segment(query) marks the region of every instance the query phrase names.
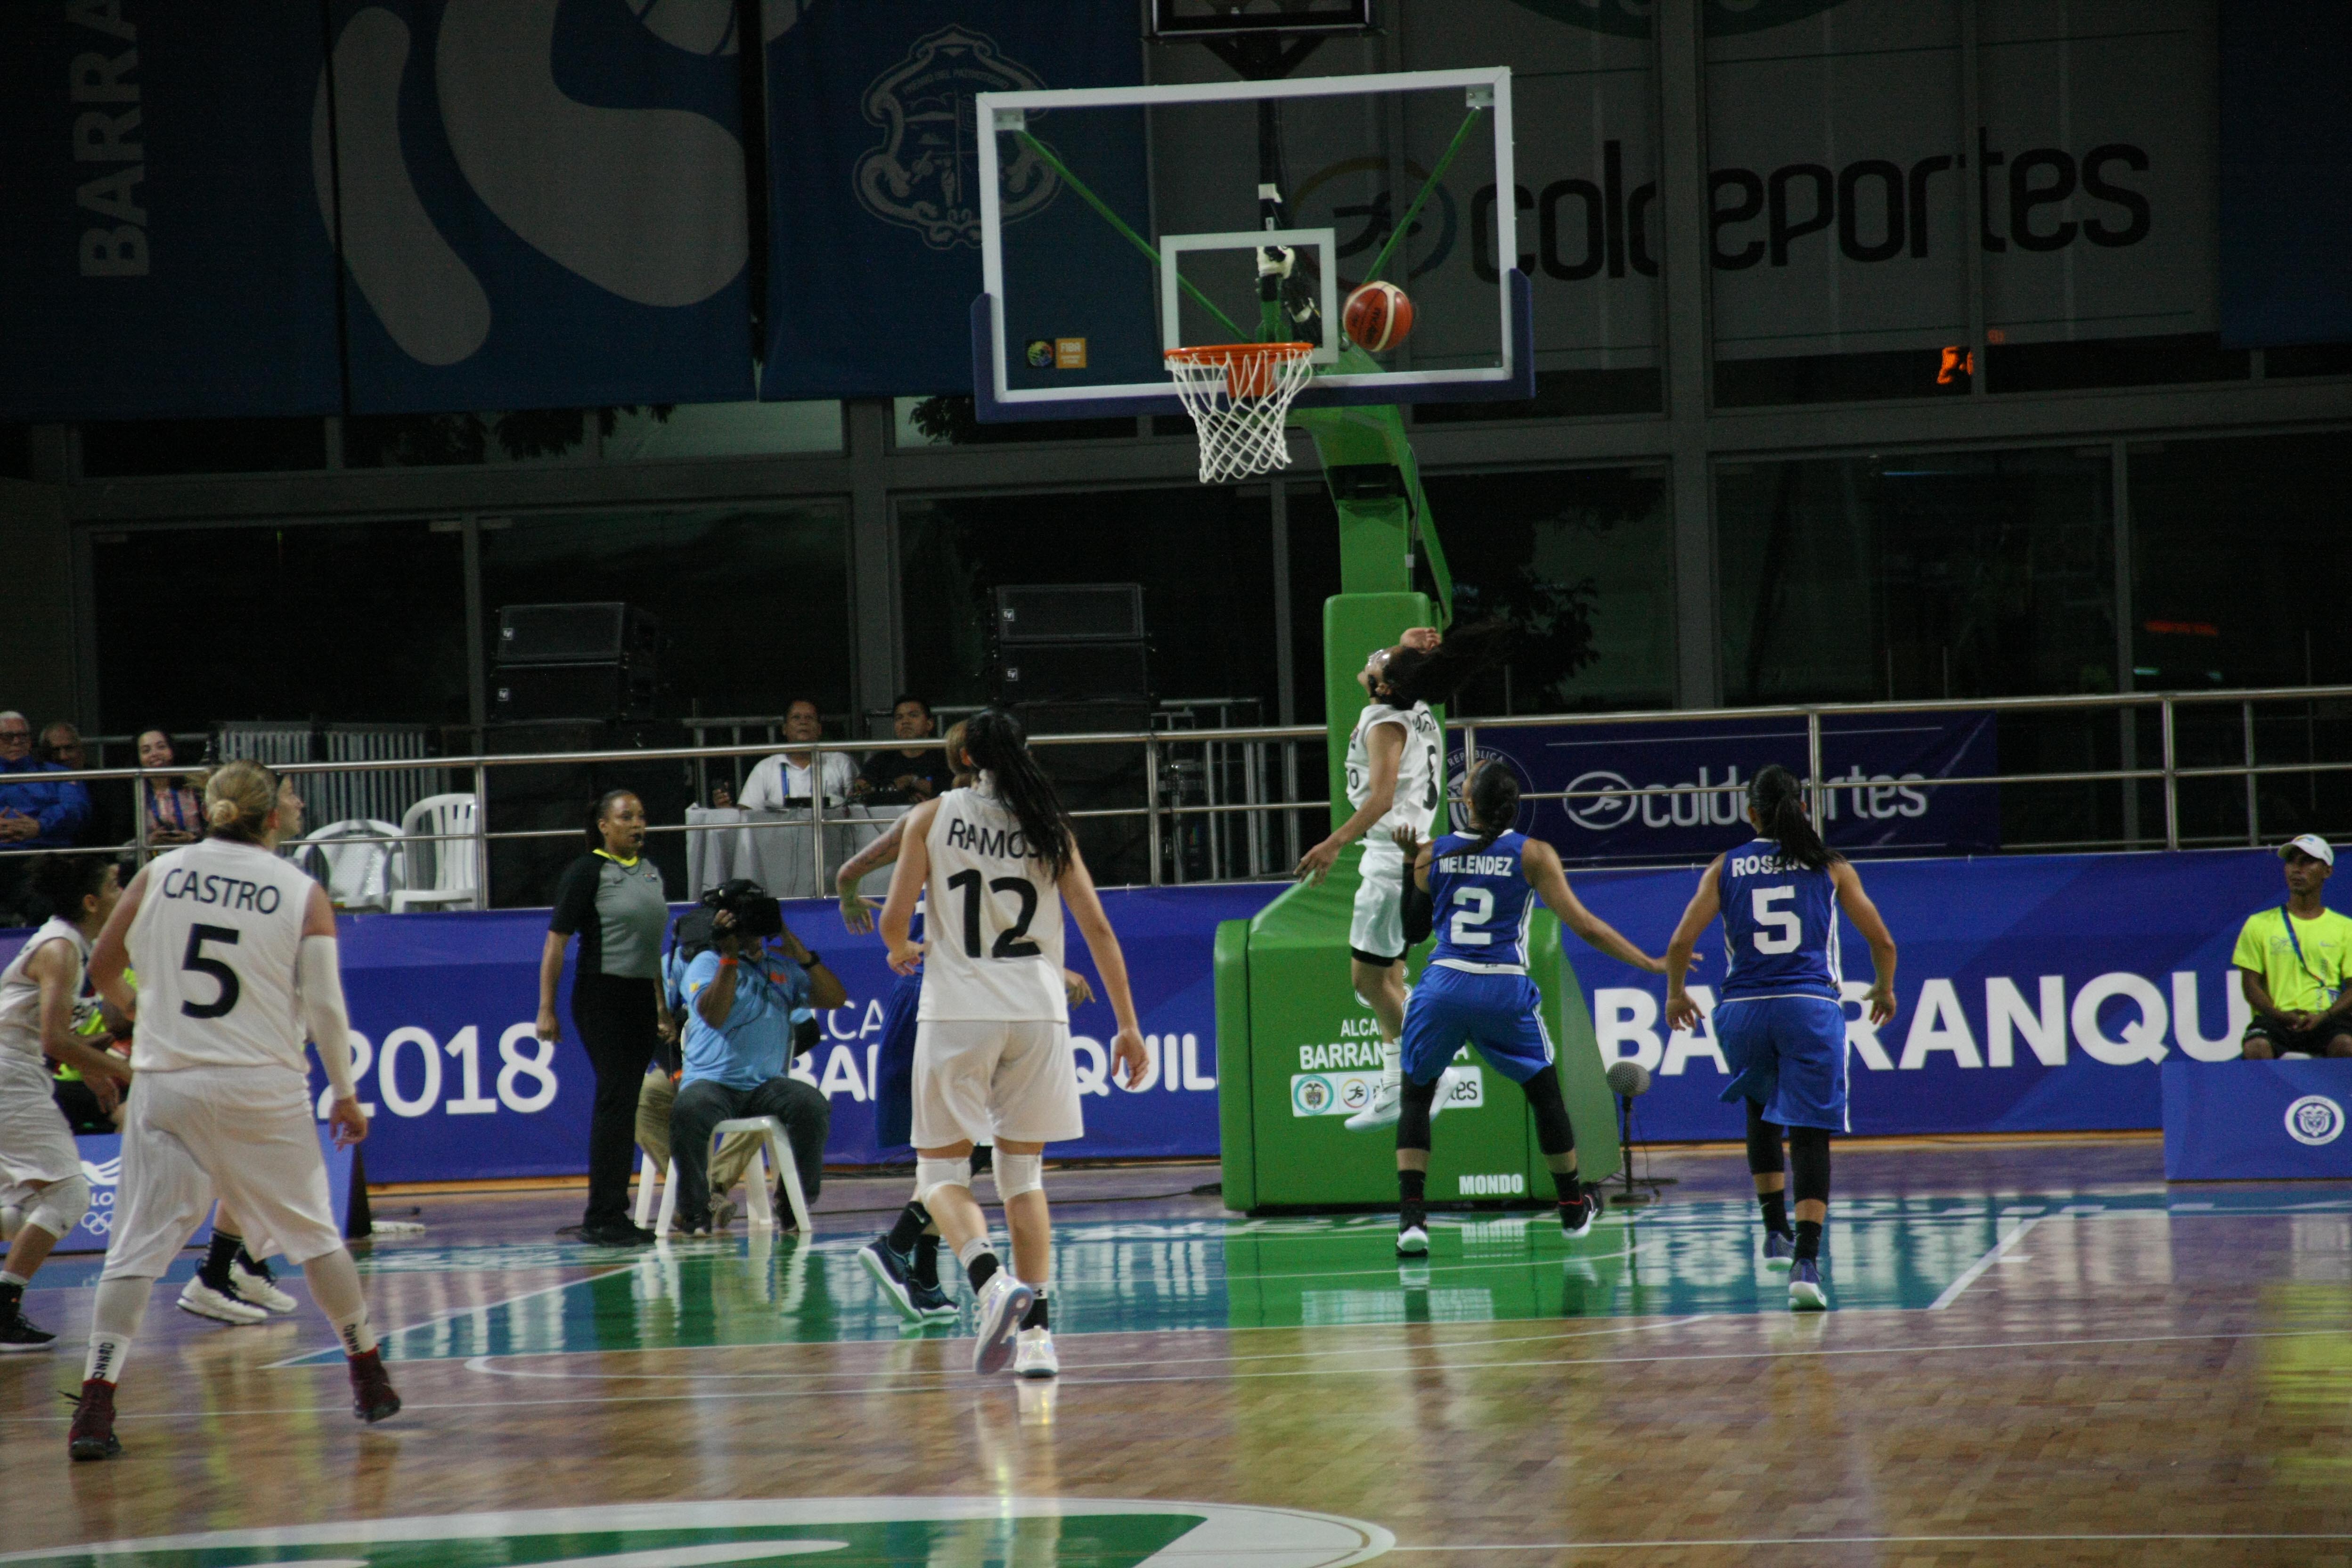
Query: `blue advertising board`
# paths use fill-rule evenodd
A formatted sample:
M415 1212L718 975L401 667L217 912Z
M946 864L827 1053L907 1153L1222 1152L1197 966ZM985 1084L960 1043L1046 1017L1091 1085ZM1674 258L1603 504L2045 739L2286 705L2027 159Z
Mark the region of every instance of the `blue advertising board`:
M377 1183L573 1174L583 1172L593 1073L569 1020L569 970L558 992L565 1037L552 1047L535 1038L537 970L548 917L543 910L342 918L343 977L354 1026L361 1099L374 1120L365 1152L368 1177ZM1070 1022L1088 1135L1056 1151L1070 1157L1213 1155L1218 1147L1212 948L1217 921L1253 914L1281 889L1270 884L1105 890L1103 900L1120 938L1152 1068L1133 1089L1113 1083L1108 1052L1116 1027L1107 1002L1074 1010ZM787 921L845 984L848 1003L821 1016L821 1042L794 1063L793 1073L822 1089L833 1111L828 1161L860 1164L912 1155L877 1144L872 1094L885 1008L893 981L878 937L847 937L829 900L787 904ZM1067 962L1100 986L1082 942L1071 937Z
M2163 1124L2160 1065L2233 1060L2248 1014L2230 959L2242 921L2283 896L2279 861L2263 849L2163 854L1927 858L1864 862L1860 875L1900 946L1897 1016L1875 1029L1848 1003L1853 1132L1887 1134L2152 1129ZM342 960L359 1046L361 1099L373 1113L366 1170L377 1183L576 1174L583 1171L593 1075L573 1034L550 1047L533 1036L544 910L343 917ZM1112 1015L1101 1002L1071 1016L1088 1136L1057 1150L1069 1156L1213 1155L1219 1148L1212 944L1218 921L1255 914L1281 889L1277 883L1106 890L1103 900L1120 937L1154 1067L1135 1089L1111 1084L1107 1068ZM1688 1034L1664 1026L1664 984L1571 941L1568 945L1604 1058L1641 1060L1654 1080L1634 1110L1639 1139L1738 1140L1743 1115L1718 1097L1728 1075L1711 1019L1724 963L1718 927L1702 938L1691 993L1709 1016ZM786 917L844 981L851 1000L822 1016L822 1040L794 1068L824 1091L834 1112L828 1160L853 1164L907 1156L876 1144L871 1094L889 975L878 939L846 937L829 901L791 903ZM1697 866L1664 869L1576 871L1570 880L1585 904L1650 952L1661 952L1697 882ZM1843 943L1849 998L1868 988L1868 949L1848 926ZM1072 939L1069 962L1092 975L1082 942Z
M760 395L770 400L970 392L972 375L969 310L982 289L974 95L980 91L1136 85L1142 74L1133 5L1066 0L902 0L889 6L771 5L768 74L771 254L767 353ZM1132 284L1133 316L1120 318L1130 342L1095 344L1098 363L1118 353L1157 354L1150 273L1126 241L1087 210L1056 174L1039 165L1010 202L1006 223L1055 225L1051 264L1066 288L1112 276ZM1041 134L1087 185L1139 227L1148 227L1145 157L1139 120L1091 125L1088 133L1058 138L1041 121Z
M2347 1137L2347 1111L2352 1111L2352 1060L2325 1059L2211 1063L2169 1060L2161 1068L2166 1177L2173 1181L2229 1180L2352 1179L2352 1137Z
M2158 1063L2234 1059L2248 1014L2230 957L2244 919L2284 896L2279 860L2265 850L1880 861L1860 865L1861 879L1899 946L1897 1016L1873 1029L1853 1000L1870 984L1868 948L1842 916L1852 1130L1860 1134L2151 1129L2161 1124ZM1709 1016L1691 1034L1664 1026L1664 983L1571 942L1568 952L1594 1011L1597 1041L1605 1058L1639 1059L1654 1075L1653 1089L1634 1105L1636 1137L1662 1140L1738 1139L1744 1133L1741 1110L1718 1099L1728 1072ZM1586 905L1651 952L1659 953L1696 885L1700 868L1581 873L1570 879ZM1692 997L1711 1016L1725 962L1718 922L1701 940L1690 983Z
M0 210L10 221L0 256L0 421L320 415L340 409L335 255L312 176L312 119L324 46L314 6L198 0L59 3L0 6Z
M1801 719L1756 719L1665 723L1478 728L1475 737L1481 760L1503 758L1518 776L1523 793L1572 793L1580 798L1524 803L1518 826L1551 843L1569 862L1708 857L1751 837L1744 816L1747 785L1762 768L1777 762L1801 779L1808 773L1806 726ZM2000 824L1996 785L1933 786L1936 778L1990 777L1999 772L1996 716L1982 711L1827 716L1822 720L1825 837L1835 847L1885 853L1963 853L1997 847ZM1465 776L1458 738L1446 763L1449 779ZM1641 793L1677 786L1685 793Z
M351 403L352 413L550 408L749 399L751 395L748 216L737 8L547 0L487 5L426 0L331 0L332 128L323 97L314 123L304 91L305 165L314 141L320 192L310 223L337 226L346 268Z

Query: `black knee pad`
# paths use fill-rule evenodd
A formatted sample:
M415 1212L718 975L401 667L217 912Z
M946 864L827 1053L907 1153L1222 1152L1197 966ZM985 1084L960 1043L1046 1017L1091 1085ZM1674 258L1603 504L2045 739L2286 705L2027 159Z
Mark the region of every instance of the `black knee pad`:
M1556 1155L1572 1152L1576 1143L1571 1121L1565 1105L1555 1066L1549 1064L1521 1085L1535 1119L1539 1147L1546 1155Z
M1795 1201L1828 1202L1831 1180L1830 1131L1817 1127L1791 1126L1789 1131L1792 1195Z
M1413 1149L1427 1152L1432 1146L1433 1107L1442 1079L1418 1085L1408 1078L1402 1081L1400 1120L1397 1125L1396 1145L1400 1150Z
M1747 1120L1746 1130L1748 1159L1751 1174L1780 1173L1785 1168L1781 1142L1782 1128L1763 1119L1761 1105L1750 1099L1745 1101Z

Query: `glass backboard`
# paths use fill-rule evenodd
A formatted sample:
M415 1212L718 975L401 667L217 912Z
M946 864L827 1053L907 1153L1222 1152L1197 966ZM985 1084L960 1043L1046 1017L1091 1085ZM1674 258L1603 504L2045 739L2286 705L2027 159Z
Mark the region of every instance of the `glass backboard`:
M984 294L973 306L975 404L981 419L1071 418L1179 411L1162 356L1169 348L1234 342L1299 341L1314 344L1315 376L1298 405L1522 399L1534 395L1527 280L1517 269L1517 203L1496 195L1514 188L1509 70L1491 68L978 94ZM1348 293L1376 275L1407 290L1415 310L1411 335L1376 357L1347 342L1341 320Z

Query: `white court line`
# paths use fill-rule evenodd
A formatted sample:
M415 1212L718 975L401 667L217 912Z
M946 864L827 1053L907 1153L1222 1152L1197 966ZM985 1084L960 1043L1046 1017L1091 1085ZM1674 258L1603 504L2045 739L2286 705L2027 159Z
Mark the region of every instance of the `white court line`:
M512 1306L525 1300L563 1290L604 1278L632 1271L635 1266L631 1262L574 1279L528 1291L503 1300L457 1310L395 1329L377 1331L379 1342L408 1332L434 1328L457 1320ZM293 1357L266 1364L259 1370L278 1370L308 1364L327 1350L339 1348L331 1345L306 1351Z
M2023 1219L1951 1283L1926 1310L1941 1311L1949 1306L1993 1264L2008 1252L2017 1242L2040 1222L2042 1215Z
M1442 1341L1422 1345L1389 1343L1349 1349L1313 1349L1283 1352L1253 1352L1230 1356L1157 1357L1146 1361L1085 1362L1077 1370L1392 1354L1398 1352L1534 1342L1555 1343L1586 1338L1612 1337L1687 1326L1712 1320L1717 1314L1703 1313L1682 1318L1564 1332ZM464 1370L482 1375L549 1381L802 1381L857 1375L842 1372L656 1373L544 1372L502 1368L488 1364L498 1360L579 1355L585 1352L563 1351L478 1355L463 1360ZM1064 1334L1060 1343L1066 1344L1075 1339L1100 1338L1139 1331L1097 1331L1090 1334ZM700 1349L765 1350L783 1347L764 1343L691 1347ZM905 1343L924 1342L912 1341L810 1342L806 1343ZM1413 1325L1388 1322L1349 1326L1360 1328L1406 1328ZM948 1375L945 1372L904 1373L915 1376Z
M2259 1331L1835 1349L1814 1348L1638 1356L1531 1358L1524 1361L1446 1363L1445 1370L1505 1370L1558 1365L1603 1367L1710 1361L1917 1354L1939 1352L2216 1341L2257 1341L2315 1337L2341 1338L2340 1328L2303 1331ZM404 1401L404 1413L708 1401L714 1402L976 1392L1005 1381L972 1377L961 1384L898 1384L875 1380L863 1388L796 1390L702 1391L573 1398L506 1398L484 1400ZM1295 1377L1391 1375L1398 1368L1333 1369L1169 1376L1095 1379L1065 1375L1058 1381L1064 1388L1110 1387L1146 1384L1236 1382ZM347 1411L347 1402L320 1405L117 1414L120 1421L209 1420L257 1415L323 1415ZM33 1424L52 1426L70 1421L69 1412L48 1416L0 1415L0 1426ZM934 1377L956 1374L924 1373L899 1375ZM844 1379L862 1375L845 1371Z
M2291 1533L2174 1532L2170 1533L2098 1533L1890 1535L1823 1537L1701 1538L1672 1540L1624 1540L1445 1545L1395 1545L1391 1552L1455 1552L1721 1548L1873 1544L2249 1542L2328 1542L2352 1540L2352 1532Z

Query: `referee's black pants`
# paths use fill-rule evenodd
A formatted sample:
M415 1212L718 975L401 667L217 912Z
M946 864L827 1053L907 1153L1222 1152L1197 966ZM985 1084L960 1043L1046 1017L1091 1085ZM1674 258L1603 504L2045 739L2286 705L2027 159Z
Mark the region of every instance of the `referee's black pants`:
M653 979L583 973L576 975L572 994L572 1018L595 1072L595 1088L589 1140L588 1195L583 1222L589 1226L628 1219L628 1181L635 1145L635 1121L641 1082L659 1045L656 1026L659 983Z

